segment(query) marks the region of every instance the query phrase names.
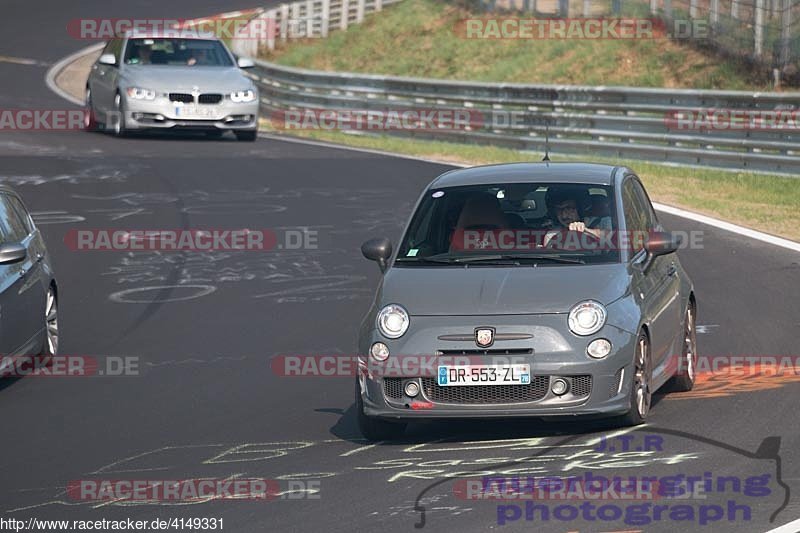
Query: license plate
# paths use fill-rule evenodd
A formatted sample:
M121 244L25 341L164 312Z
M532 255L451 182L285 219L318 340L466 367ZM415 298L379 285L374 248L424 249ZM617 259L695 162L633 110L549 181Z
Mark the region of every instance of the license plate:
M188 105L182 106L175 106L175 117L192 117L209 118L217 116L218 112L218 107L216 107Z
M461 386L484 385L529 385L531 381L530 364L514 364L512 365L459 365L439 366L437 380L438 386Z

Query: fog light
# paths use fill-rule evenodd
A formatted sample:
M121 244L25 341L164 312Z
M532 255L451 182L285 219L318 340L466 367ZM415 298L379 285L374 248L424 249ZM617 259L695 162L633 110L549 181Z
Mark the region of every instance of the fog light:
M405 393L408 397L412 397L412 398L417 396L419 392L419 387L416 382L412 381L408 381L405 386Z
M381 362L385 361L389 355L389 349L385 344L380 342L375 342L371 347L370 352L373 358L378 361Z
M587 348L587 352L589 356L594 358L599 359L606 357L610 353L612 346L609 340L600 338L594 340L589 344Z
M569 388L568 384L564 379L558 378L553 381L551 388L552 393L558 396L562 396L567 392Z

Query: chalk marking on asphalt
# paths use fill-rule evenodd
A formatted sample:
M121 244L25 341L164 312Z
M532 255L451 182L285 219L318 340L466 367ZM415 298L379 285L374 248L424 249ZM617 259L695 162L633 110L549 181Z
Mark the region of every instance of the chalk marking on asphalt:
M71 95L62 89L56 84L55 80L59 73L70 64L88 54L101 50L105 45L105 43L99 43L82 49L62 59L52 66L47 72L45 78L46 84L53 92L72 103L80 106L84 105L84 101Z
M353 449L340 455L340 457L348 457L362 451L370 449L384 443L386 441L379 441L379 442L372 444Z
M33 59L8 56L0 55L0 63L9 63L22 65L33 66L49 66L49 63L44 62Z
M786 524L782 526L765 532L766 533L796 533L800 532L800 519L791 522Z

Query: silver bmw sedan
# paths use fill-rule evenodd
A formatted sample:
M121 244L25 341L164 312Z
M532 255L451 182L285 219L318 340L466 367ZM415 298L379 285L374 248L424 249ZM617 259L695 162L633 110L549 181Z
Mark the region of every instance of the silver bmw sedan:
M257 135L259 107L258 92L254 82L240 70L255 66L249 58L236 58L216 36L199 34L175 36L167 32L145 32L129 32L108 42L92 69L87 80L85 98L86 112L85 125L88 130L103 128L120 137L137 130L178 129L203 130L210 136L220 136L226 131L232 131L240 141L254 141Z

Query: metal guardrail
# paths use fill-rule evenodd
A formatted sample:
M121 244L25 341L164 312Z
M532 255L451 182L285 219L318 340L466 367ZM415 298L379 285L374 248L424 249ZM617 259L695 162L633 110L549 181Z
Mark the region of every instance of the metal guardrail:
M481 116L481 123L464 128L446 128L430 130L403 129L386 132L393 134L539 151L544 151L546 133L552 152L604 156L723 168L800 174L800 93L688 90L466 82L313 71L259 61L252 75L260 87L262 107L267 114L279 114L289 110L373 111L378 112L412 110L465 111ZM703 113L711 109L740 111L748 113L778 111L795 119L793 128L765 127L724 131L719 129L678 128L676 113Z

